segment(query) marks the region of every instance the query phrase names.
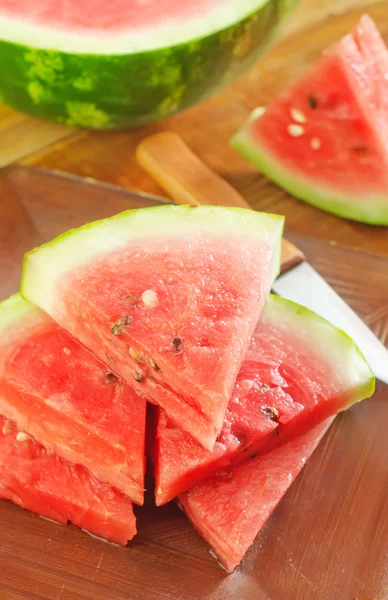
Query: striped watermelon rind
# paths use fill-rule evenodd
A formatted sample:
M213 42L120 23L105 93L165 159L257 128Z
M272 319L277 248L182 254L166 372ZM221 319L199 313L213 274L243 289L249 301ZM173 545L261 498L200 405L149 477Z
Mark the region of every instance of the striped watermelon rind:
M279 28L295 6L296 0L258 0L257 10L230 26L201 37L194 37L176 45L128 54L106 54L106 47L103 54L71 52L34 47L0 39L0 101L33 116L50 119L66 125L96 129L112 129L143 124L160 119L184 109L204 99L229 83L249 67L273 40ZM40 47L45 41L39 40Z
M289 193L315 207L326 211L340 217L372 225L388 225L388 204L383 195L379 197L369 197L367 203L356 203L353 194L348 195L302 178L297 174L286 168L266 149L264 145L260 145L250 134L250 119L247 124L231 141L232 147L256 166L258 170Z

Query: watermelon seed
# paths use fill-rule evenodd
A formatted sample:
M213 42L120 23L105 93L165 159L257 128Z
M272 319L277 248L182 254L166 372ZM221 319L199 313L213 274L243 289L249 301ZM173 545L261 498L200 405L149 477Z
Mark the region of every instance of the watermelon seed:
M310 95L308 98L309 105L312 110L316 110L318 107L318 102L316 98L314 96Z
M159 371L160 369L160 368L151 357L149 360L149 362L151 366L154 370Z
M29 435L24 432L18 432L17 437L16 435L16 440L19 442L24 442L28 440L29 439Z
M137 300L138 299L134 296L132 295L128 295L125 297L125 301L129 303L130 304L134 304Z
M68 357L71 353L71 352L69 348L65 347L64 346L63 351Z
M127 326L129 326L132 321L132 317L128 316L123 316L111 324L110 330L113 335L118 336L122 333L122 329Z
M152 290L148 290L144 291L141 297L141 298L146 307L152 308L156 307L158 303L158 300L156 292Z
M172 346L174 351L177 353L181 351L182 340L178 337L175 337L172 341Z
M130 347L129 350L130 355L133 360L138 364L140 364L143 362L141 358L133 347Z
M6 420L3 426L2 430L2 434L5 436L11 433L12 431L12 426L10 421L8 420Z
M261 391L265 392L269 390L270 390L270 388L267 384L263 383L259 385L261 386L260 387Z
M303 124L307 122L307 119L304 113L298 109L296 108L291 108L290 112L291 114L292 119L297 123Z
M258 453L256 453L252 454L249 458L251 459L255 459L258 455Z
M159 486L157 489L157 494L160 495L162 494L162 488Z
M135 370L132 371L132 372L134 379L138 382L143 382L144 380L144 376L142 374Z
M108 384L115 386L118 382L118 378L115 374L110 372L105 375L105 382Z
M305 134L305 130L303 126L298 124L290 124L288 127L288 132L291 136L295 138L303 136Z
M319 138L315 137L311 140L311 148L314 150L319 150L321 147L321 141Z
M278 410L274 407L267 406L263 406L262 408L261 406L262 413L271 420L275 422L279 420L279 414Z

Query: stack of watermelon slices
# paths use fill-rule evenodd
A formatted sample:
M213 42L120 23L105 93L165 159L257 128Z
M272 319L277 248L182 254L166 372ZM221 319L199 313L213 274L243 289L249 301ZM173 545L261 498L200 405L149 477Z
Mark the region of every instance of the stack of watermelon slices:
M94 534L124 545L137 532L131 503L143 504L146 402L157 405L158 417L156 439L152 444L158 506L176 497L196 528L210 544L221 565L229 572L236 567L262 526L329 427L334 415L373 393L374 377L354 342L308 310L269 294L279 268L283 217L232 208L166 206L127 212L74 230L25 255L21 292L0 304L0 446L0 496L61 523L71 521Z

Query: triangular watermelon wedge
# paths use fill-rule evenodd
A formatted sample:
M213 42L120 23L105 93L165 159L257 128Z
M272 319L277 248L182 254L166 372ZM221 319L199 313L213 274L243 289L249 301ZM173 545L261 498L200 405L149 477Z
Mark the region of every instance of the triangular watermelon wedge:
M372 224L388 225L388 51L374 23L368 16L364 16L352 33L346 36L336 45L327 51L315 67L264 110L254 111L249 121L232 141L232 145L256 165L258 169L293 195L319 208L343 217Z
M318 445L334 419L328 419L301 436L295 438L263 456L259 456L243 464L220 472L214 477L179 497L179 503L198 532L207 542L220 565L229 573L233 572L243 558L259 532Z
M136 533L136 523L131 501L110 486L99 482L83 467L69 463L50 453L24 432L19 431L14 423L0 416L0 498L9 500L22 507L61 524L66 524L68 521L94 535L124 546Z
M164 413L160 412L157 427L157 439L154 453L156 490L155 494L156 504L162 504L213 475L221 468L248 460L258 452L263 453L273 446L281 444L285 438L299 435L325 419L372 395L374 388L374 377L364 358L353 341L340 331L312 312L290 301L271 295L263 311L241 369L229 404L223 429L212 452L203 449L194 439L170 422Z
M206 447L212 449L223 422L227 406L242 361L279 265L283 217L234 208L166 206L126 212L67 233L26 255L21 288L24 296L39 306L147 399L163 407L171 419Z
M49 451L75 464L79 464L87 469L99 480L110 484L139 504L143 503L144 490L146 402L137 395L130 386L118 378L102 363L61 328L43 311L16 294L0 304L0 413L16 423L19 429L31 435Z

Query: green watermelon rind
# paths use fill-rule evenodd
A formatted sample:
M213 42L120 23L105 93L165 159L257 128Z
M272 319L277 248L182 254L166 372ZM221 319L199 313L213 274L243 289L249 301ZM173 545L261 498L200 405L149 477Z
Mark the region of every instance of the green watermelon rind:
M275 246L273 263L272 279L276 278L280 268L281 242L284 223L284 216L256 212L241 208L226 208L207 206L198 207L166 205L140 209L129 210L109 218L97 221L69 231L49 242L27 253L24 258L21 283L21 292L24 297L52 315L51 304L55 302L55 291L58 282L66 273L93 261L93 259L120 248L134 240L149 239L160 239L164 236L182 238L193 233L207 233L214 237L226 237L240 234L244 236L251 235Z
M334 189L325 188L321 183L315 182L293 172L282 165L280 161L267 150L264 144L254 139L250 133L250 125L253 119L249 119L245 127L232 138L230 143L234 149L256 166L258 170L282 188L293 196L317 208L343 218L376 226L388 225L388 192L380 197L368 197L367 200L339 192Z
M3 341L13 339L17 339L26 335L29 329L47 318L36 306L22 298L21 293L17 293L0 302L0 332Z
M298 0L266 0L259 3L258 9L232 25L198 38L193 31L193 38L182 44L129 54L84 54L37 48L0 39L0 101L14 108L37 117L50 119L71 126L98 129L110 129L145 124L165 117L185 109L206 98L225 86L253 64L258 57L272 42L285 20L292 12Z
M280 297L272 293L262 313L261 319L282 323L289 331L295 327L295 335L299 337L303 336L307 343L313 344L337 373L342 371L342 383L349 396L347 408L354 404L372 396L375 390L375 377L366 359L358 346L351 337L309 309L289 300Z

